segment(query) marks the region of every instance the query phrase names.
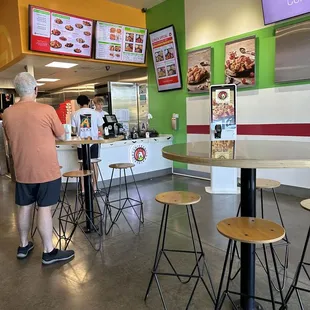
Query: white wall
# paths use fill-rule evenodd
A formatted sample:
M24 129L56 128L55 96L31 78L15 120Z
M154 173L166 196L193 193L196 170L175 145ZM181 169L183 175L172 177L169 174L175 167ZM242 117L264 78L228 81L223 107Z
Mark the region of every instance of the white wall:
M185 0L186 42L186 48L188 49L244 33L265 27L264 26L261 0Z

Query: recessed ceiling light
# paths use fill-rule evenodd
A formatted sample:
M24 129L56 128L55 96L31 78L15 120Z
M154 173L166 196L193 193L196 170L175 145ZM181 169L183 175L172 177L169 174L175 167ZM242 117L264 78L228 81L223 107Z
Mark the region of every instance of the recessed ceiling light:
M44 66L48 67L61 68L63 68L68 69L74 67L78 65L78 64L71 63L59 62L52 62Z
M37 83L37 86L41 86L45 85L45 83Z
M60 79L46 78L42 78L36 81L39 82L55 82L60 80Z

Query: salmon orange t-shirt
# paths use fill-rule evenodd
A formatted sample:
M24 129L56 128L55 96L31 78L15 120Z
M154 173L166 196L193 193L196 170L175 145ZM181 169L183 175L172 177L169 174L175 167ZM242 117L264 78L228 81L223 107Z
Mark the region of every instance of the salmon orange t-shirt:
M3 116L3 126L8 139L13 159L16 178L17 182L26 184L43 183L55 180L61 177L55 143L55 137L61 137L64 133L64 128L59 119L54 108L48 105L31 101L15 103L12 107L6 109Z

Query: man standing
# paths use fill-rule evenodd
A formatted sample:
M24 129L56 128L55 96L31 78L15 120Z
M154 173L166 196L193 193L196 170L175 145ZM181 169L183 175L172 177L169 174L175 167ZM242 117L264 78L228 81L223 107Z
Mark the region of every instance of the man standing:
M86 95L81 95L77 97L77 102L81 107L78 111L74 113L71 120L72 132L77 134L81 138L91 138L94 140L98 139L99 134L97 133L100 132L103 136L103 119L99 113L89 107L90 100ZM91 155L91 159L95 159L99 158L99 144L93 144L90 148ZM82 148L78 146L78 159L82 161ZM95 180L98 180L98 172L95 164ZM93 180L93 188L95 192L97 189L97 184ZM84 190L82 180L82 191Z
M17 251L17 257L21 259L26 258L34 246L28 239L31 222L31 217L34 204L37 203L38 207L38 220L37 225L43 244L43 248L42 263L46 265L52 264L61 261L66 261L74 257L74 251L62 251L54 248L52 242L53 228L51 207L57 203L60 196L61 180L61 175L55 145L55 138L64 140L64 129L55 111L51 106L35 102L38 90L36 82L33 76L28 73L24 72L16 76L14 82L15 89L20 97L20 101L12 106L10 109L6 109L3 115L3 124L12 154L16 178L16 203L19 209L17 223L20 236L20 245Z
M106 115L108 115L108 113L104 111L103 112L104 100L102 97L95 97L93 100L94 103L96 108L95 110L100 114L102 118Z

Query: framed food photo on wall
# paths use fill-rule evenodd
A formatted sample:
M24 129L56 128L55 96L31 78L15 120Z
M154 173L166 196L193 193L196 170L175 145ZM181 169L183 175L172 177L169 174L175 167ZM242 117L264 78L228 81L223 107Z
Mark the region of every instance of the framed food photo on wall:
M257 37L253 36L226 43L225 48L225 75L227 84L236 84L239 88L255 86L256 84L256 38Z
M207 48L201 49L196 51L192 51L188 53L188 60L187 83L187 89L189 93L199 93L208 92L211 84L211 71L212 51L211 46Z

